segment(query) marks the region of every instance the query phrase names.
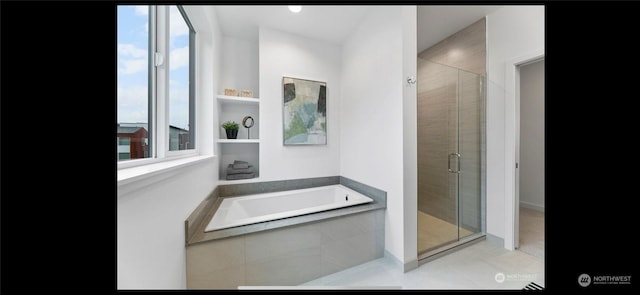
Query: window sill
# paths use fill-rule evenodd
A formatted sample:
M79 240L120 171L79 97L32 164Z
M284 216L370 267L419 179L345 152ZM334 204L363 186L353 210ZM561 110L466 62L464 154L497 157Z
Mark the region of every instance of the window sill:
M120 169L117 172L117 185L118 197L147 186L175 175L183 168L208 161L214 159L214 155L206 155L204 156L195 156L166 161L145 165L128 168Z

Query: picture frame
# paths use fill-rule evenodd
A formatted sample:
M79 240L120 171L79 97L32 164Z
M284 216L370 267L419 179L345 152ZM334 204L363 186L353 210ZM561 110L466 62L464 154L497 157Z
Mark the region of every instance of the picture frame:
M327 145L327 84L326 82L283 76L282 82L283 96L283 145Z

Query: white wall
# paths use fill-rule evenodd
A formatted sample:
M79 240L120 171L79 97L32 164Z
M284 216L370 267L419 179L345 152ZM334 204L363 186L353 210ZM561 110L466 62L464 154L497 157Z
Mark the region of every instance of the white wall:
M244 89L253 91L253 97L259 97L258 66L258 51L257 40L244 40L227 36L222 37L222 54L223 58L221 62L224 75L220 76L220 94L224 94L224 88L234 88L238 90Z
M404 262L403 237L403 83L402 10L400 6L385 6L383 7L370 7L361 22L343 45L342 60L342 90L340 132L340 175L374 186L387 192L387 203L385 233L385 249L400 261Z
M259 31L259 65L260 97L260 181L306 178L340 175L340 131L343 125L340 124L340 103L342 99L340 84L341 47L335 45L267 28L261 27ZM283 146L283 108L282 77L287 76L327 82L327 145Z
M404 242L403 248L404 252L405 271L418 266L417 257L417 234L418 230L417 225L417 186L418 182L417 175L418 164L417 151L417 84L411 85L403 81L403 188L404 210L403 214ZM417 35L418 31L417 6L402 6L402 13L403 47L403 71L404 77L412 76L417 78Z
M215 99L213 99L218 92L220 71L221 49L220 45L222 36L218 26L217 17L213 7L205 8L200 8L200 6L184 6L186 12L189 14L192 24L198 28L196 53L198 62L196 66L197 74L196 86L197 98L197 138L196 143L198 151L202 154L209 155L215 155L214 145L215 131L214 127L216 124L213 114L217 114L217 105Z
M217 159L186 167L175 176L155 183L142 189L118 196L117 202L117 289L186 289L185 233L184 221L198 205L216 187L218 178ZM216 79L220 62L220 33L214 11L210 8L202 8L195 6L186 6L185 9L197 30L198 78L197 82L198 128L198 148L204 154L211 154L213 150L213 116L216 112L212 97L217 90Z
M519 191L520 203L526 206L544 210L544 191L545 187L544 176L544 143L544 101L545 97L544 90L544 73L545 65L544 60L520 67L520 151L519 174Z
M545 23L544 6L506 6L487 16L487 103L486 107L487 127L487 198L486 202L487 216L487 233L505 239L505 205L508 201L505 197L505 183L512 180L514 175L506 175L505 156L514 157L514 153L505 150L505 72L506 62L530 53L544 50L544 28Z

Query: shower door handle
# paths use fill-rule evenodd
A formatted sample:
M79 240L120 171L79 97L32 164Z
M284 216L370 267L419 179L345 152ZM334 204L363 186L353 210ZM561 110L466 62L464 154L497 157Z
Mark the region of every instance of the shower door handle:
M458 153L450 153L452 154L448 154L448 170L450 173L454 173L459 174L460 172L460 154ZM456 156L457 158L457 171L452 170L451 167L451 156Z

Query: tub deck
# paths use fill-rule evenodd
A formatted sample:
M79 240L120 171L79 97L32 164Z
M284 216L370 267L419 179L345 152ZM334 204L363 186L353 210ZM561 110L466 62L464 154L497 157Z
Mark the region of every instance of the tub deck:
M280 219L309 214L346 207L360 205L374 200L342 185L332 185L313 188L267 193L245 196L224 198L205 230L207 232L262 222L266 222Z
M206 227L214 215L224 198L218 198L210 210L204 218L202 223L198 226L193 236L188 243L189 245L207 241L242 235L289 226L324 220L353 214L386 208L386 204L384 204L375 200L371 203L337 209L310 214L292 217L270 221L213 231L205 232Z
M187 289L235 289L248 286L295 286L384 256L386 192L342 177L336 177L296 181L286 180L284 184L249 184L249 189L242 184L235 188L218 187L211 196L203 201L187 220L187 238L190 232L194 234L187 240L186 251L186 277ZM258 192L272 191L280 191L284 188L302 189L300 182L315 187L341 184L375 201L369 203L292 217L206 232L204 231L223 199L232 195L224 195L225 190L233 192L241 191L246 195L254 195ZM199 226L190 230L188 226L189 222Z
M241 226L206 232L204 231L222 202L227 197L233 197L232 195L223 197L213 197L209 206L204 206L203 211L198 213L202 217L193 219L200 221L192 225L194 230L187 229L187 237L186 244L190 245L198 243L263 231L294 225L308 223L345 216L353 214L383 209L386 209L386 192L377 189L360 183L344 177L337 177L323 178L323 182L316 179L292 180L282 181L284 184L281 191L287 191L287 183L298 184L292 189L300 189L300 183L321 184L313 187L341 184L364 195L373 199L373 202L358 205L298 216ZM244 186L256 186L256 184L238 184L234 185L226 185L221 187L230 190L224 186L235 186L238 191Z

